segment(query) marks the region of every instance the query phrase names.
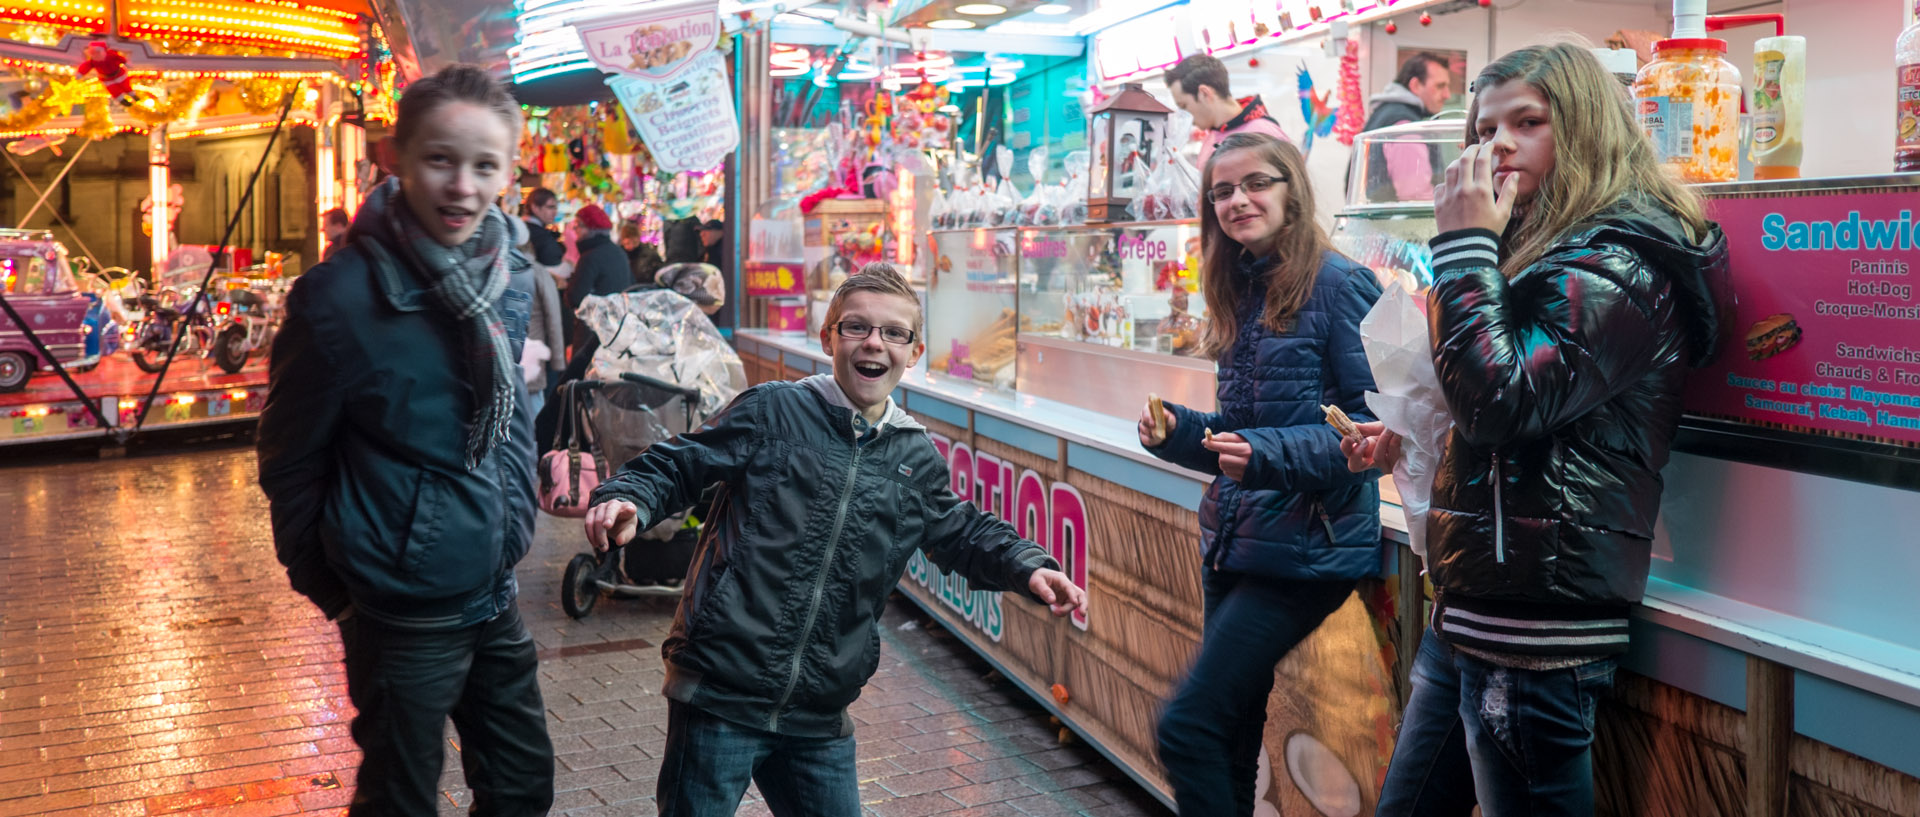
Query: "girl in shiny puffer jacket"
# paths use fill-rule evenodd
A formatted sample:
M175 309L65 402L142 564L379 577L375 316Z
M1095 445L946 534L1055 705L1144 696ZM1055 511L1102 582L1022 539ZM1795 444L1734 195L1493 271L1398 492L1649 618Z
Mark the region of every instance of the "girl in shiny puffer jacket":
M1627 648L1628 613L1645 589L1663 466L1678 426L1683 378L1714 354L1720 314L1715 295L1726 264L1725 240L1692 192L1666 175L1613 77L1583 47L1561 45L1524 48L1491 64L1475 81L1464 152L1436 191L1435 283L1427 296L1435 367L1454 422L1429 511L1427 566L1436 592L1433 616L1413 669L1414 686L1376 814L1467 815L1477 800L1483 814L1593 814L1591 748L1596 698L1611 688L1615 657ZM1398 440L1370 422L1363 439L1344 442L1352 468L1392 468Z

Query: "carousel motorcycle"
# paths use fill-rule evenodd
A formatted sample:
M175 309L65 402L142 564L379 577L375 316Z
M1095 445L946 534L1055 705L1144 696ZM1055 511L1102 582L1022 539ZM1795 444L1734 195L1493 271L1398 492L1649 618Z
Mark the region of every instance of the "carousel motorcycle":
M278 292L253 289L233 289L226 293L226 299L214 305L214 338L211 350L216 363L226 373L238 373L254 352L269 349L279 324L281 298Z
M176 333L182 334L177 355L197 355L203 358L215 349L217 330L214 313L215 303L208 294L191 288L185 292L169 287L156 294L141 295L140 302L145 314L131 332L130 355L134 362L144 373L159 373L174 346Z

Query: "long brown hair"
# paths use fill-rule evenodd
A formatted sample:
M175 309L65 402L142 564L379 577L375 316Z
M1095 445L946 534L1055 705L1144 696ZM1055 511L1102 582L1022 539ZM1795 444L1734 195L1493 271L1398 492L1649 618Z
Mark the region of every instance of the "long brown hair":
M1531 46L1507 54L1486 67L1473 82L1474 98L1467 112L1465 145L1479 143L1476 127L1482 92L1510 81L1523 81L1541 93L1549 103L1556 164L1523 211L1518 208L1507 231L1509 252L1500 269L1509 279L1545 255L1564 234L1636 194L1672 211L1697 238L1709 228L1698 195L1666 172L1651 143L1633 116L1623 88L1586 48L1571 43Z
M1264 273L1266 281L1266 306L1262 324L1278 334L1290 331L1293 317L1308 299L1326 253L1332 250L1331 239L1316 221L1313 194L1302 155L1294 145L1264 134L1241 133L1228 136L1218 144L1202 172L1200 218L1203 259L1200 275L1208 312L1202 347L1206 356L1219 361L1236 340L1240 329L1239 306L1241 290L1234 273L1245 247L1224 233L1212 202L1204 200L1205 192L1212 187L1214 168L1222 156L1240 150L1254 151L1257 158L1280 171L1288 182L1284 225L1275 246L1277 265Z

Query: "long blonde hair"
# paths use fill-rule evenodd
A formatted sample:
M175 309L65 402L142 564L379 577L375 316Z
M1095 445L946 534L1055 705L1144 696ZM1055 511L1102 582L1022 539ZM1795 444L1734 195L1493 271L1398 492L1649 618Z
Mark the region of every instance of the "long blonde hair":
M1234 272L1245 247L1224 233L1212 203L1203 199L1213 183L1214 168L1222 156L1240 150L1254 151L1258 159L1281 171L1288 182L1284 225L1275 246L1279 264L1263 274L1266 280L1266 306L1262 324L1276 333L1289 332L1293 318L1308 299L1326 253L1332 249L1332 241L1316 221L1313 193L1302 156L1294 145L1264 134L1242 133L1229 136L1219 142L1202 172L1200 219L1203 254L1201 284L1208 312L1202 347L1205 355L1218 361L1233 344L1240 330L1239 308L1240 289Z
M1668 173L1654 151L1654 146L1637 123L1621 86L1585 47L1570 43L1531 46L1511 52L1486 67L1473 82L1474 98L1467 112L1465 145L1479 143L1476 127L1481 93L1511 81L1523 81L1541 93L1549 103L1556 162L1523 212L1518 210L1507 230L1509 253L1499 268L1509 279L1545 255L1567 232L1636 194L1668 209L1682 221L1696 238L1704 234L1709 225L1699 196Z

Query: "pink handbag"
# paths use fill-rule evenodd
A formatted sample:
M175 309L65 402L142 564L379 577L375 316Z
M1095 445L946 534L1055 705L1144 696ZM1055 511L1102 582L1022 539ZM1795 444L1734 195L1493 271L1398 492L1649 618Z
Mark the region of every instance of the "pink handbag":
M576 392L576 383L561 384L555 396L562 402L555 442L557 447L564 437L565 446L544 453L538 462L540 510L555 516L578 518L586 516L591 493L605 477L603 459L595 456L597 445L586 417L585 395Z

